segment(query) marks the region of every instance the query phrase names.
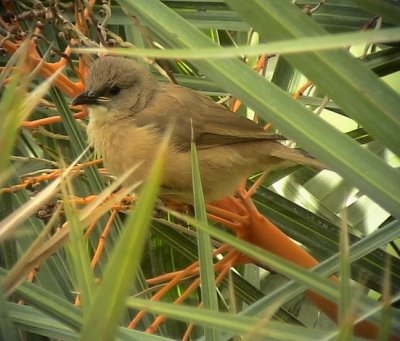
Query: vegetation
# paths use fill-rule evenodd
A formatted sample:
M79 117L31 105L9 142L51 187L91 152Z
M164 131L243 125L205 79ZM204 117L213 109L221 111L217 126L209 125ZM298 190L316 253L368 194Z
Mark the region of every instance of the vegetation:
M0 340L155 340L188 339L227 340L239 338L250 340L400 340L400 249L399 144L400 118L400 7L398 1L304 0L198 1L168 0L66 1L4 0L1 24L0 182ZM196 195L195 210L166 208L158 202L157 195L164 161L162 144L149 181L137 197L132 189L121 188L122 179L112 179L87 145L85 128L89 119L84 108L70 106L73 98L84 90L85 76L94 54L124 54L140 60L161 81L173 81L198 91L277 132L325 163L330 170L319 171L301 166L267 175L254 174L237 196L204 206L194 144L192 148L193 184Z

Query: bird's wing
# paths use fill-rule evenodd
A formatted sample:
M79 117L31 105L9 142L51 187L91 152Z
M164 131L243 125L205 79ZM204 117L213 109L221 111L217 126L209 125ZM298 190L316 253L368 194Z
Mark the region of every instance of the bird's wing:
M135 123L140 126L144 126L150 124L157 126L161 131L165 131L170 123L174 124L173 142L182 149L189 149L192 135L192 131L191 127L193 127L193 135L197 148L202 149L227 144L265 139L278 140L285 140L283 136L266 132L258 125L252 121L237 115L206 97L187 88L172 84L161 84L159 89L148 104L146 108L135 114Z

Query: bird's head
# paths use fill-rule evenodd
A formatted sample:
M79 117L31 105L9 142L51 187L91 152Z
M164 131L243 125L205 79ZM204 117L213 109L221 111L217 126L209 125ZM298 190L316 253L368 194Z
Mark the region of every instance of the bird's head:
M156 89L157 89L158 83L148 71L140 65L132 60L120 57L105 56L98 59L91 65L86 82L85 92L77 96L72 103L74 105L86 105L92 107L102 107L102 112L109 113L115 115L130 115L144 108Z

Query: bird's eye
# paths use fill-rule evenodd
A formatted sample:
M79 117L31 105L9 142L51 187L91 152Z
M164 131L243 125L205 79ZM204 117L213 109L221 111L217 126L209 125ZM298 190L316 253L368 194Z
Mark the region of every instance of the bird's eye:
M121 88L116 86L114 86L109 89L109 93L113 96L118 95L121 90Z

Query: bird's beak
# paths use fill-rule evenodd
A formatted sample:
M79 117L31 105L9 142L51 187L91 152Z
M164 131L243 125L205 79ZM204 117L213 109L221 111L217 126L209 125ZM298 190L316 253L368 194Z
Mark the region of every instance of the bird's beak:
M83 92L83 93L74 98L72 102L72 105L100 105L104 102L106 102L110 101L110 98L102 96L97 96L95 93L91 92Z

